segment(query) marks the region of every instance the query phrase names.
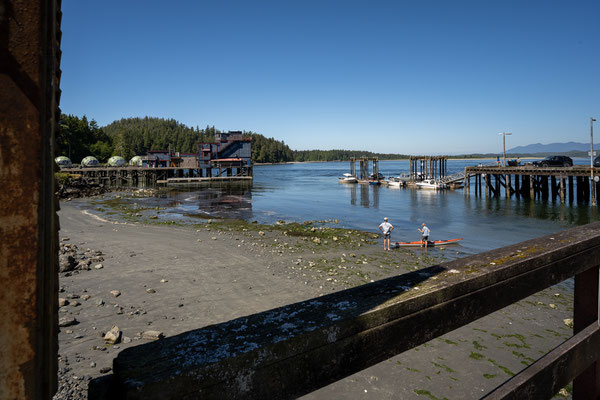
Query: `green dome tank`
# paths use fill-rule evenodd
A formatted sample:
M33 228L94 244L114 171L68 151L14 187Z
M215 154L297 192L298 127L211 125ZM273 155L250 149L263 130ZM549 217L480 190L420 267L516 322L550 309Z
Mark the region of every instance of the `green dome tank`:
M124 158L119 156L113 156L108 160L107 165L113 167L121 167L127 164Z
M95 157L91 156L86 156L81 162L81 166L84 167L94 167L99 166L99 162Z
M136 166L142 167L142 158L139 156L135 156L129 161L129 165Z
M56 164L59 165L60 168L68 168L72 167L72 163L70 159L68 157L64 156L58 156L60 157L56 157L55 160Z

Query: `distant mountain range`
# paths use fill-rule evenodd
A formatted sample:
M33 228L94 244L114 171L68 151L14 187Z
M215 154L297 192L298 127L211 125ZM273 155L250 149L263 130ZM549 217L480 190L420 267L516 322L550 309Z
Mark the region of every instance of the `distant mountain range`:
M518 146L507 150L506 153L521 154L550 153L564 153L576 151L579 152L589 152L590 148L590 143L568 142L564 143L557 143L543 144L539 143L522 146ZM600 149L600 144L594 144L594 149Z

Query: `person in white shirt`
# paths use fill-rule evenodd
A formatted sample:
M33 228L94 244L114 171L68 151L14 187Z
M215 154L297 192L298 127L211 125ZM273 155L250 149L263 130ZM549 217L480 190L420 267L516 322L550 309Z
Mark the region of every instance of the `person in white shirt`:
M388 222L388 217L384 217L384 222L379 225L379 229L381 230L384 236L384 250L390 251L390 241L391 231L395 228L392 224Z
M422 233L422 237L421 240L422 244L421 247L428 247L428 239L430 234L430 230L426 225L425 223L422 223L422 227L420 230L418 227L418 231Z

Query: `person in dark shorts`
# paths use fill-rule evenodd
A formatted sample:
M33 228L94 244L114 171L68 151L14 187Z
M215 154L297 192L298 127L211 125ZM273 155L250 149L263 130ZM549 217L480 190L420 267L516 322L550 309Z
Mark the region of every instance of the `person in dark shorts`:
M422 223L422 228L421 228L417 230L422 233L422 237L421 240L422 244L421 247L428 247L428 239L430 234L430 230L426 225L425 223Z
M392 224L388 222L388 217L384 217L384 222L379 225L379 229L381 230L384 236L384 250L390 251L390 241L391 231L395 228Z

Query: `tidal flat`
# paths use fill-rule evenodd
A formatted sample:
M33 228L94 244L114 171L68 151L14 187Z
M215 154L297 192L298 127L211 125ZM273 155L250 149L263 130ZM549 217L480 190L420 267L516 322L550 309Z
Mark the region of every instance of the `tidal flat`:
M200 218L171 219L162 213L161 207L144 207L137 199L144 194L128 192L60 203L61 244L73 244L103 252L102 268L61 273L59 298L79 299L60 308L60 316L75 317L77 324L61 328L59 346L62 389L55 398L85 398L85 384L88 380L110 372L112 360L121 349L145 342L144 332L151 330L168 336L393 276L404 274L464 256L459 245L428 249L397 249L384 253L380 236L371 232L339 228L335 219L297 222L282 220L270 225L236 219ZM448 399L479 398L569 337L573 330L562 321L572 317L572 291L568 282L541 292L486 317L305 396L306 399ZM108 345L102 337L114 326L118 326L124 340ZM67 396L68 389L78 387L78 397ZM567 387L562 395L569 397Z

